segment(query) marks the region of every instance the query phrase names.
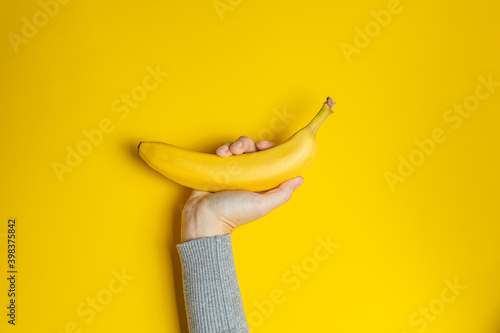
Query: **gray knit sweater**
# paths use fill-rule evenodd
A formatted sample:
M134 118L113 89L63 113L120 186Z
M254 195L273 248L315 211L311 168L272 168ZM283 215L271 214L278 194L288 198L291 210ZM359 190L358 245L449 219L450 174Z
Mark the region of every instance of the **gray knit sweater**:
M249 328L246 319L235 268L231 239L231 234L199 239L190 241L177 245L182 265L184 296L190 333L249 333Z

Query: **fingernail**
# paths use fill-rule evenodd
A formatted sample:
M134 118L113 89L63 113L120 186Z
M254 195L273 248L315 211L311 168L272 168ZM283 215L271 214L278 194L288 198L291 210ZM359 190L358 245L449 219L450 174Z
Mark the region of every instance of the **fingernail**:
M295 188L297 189L299 187L304 183L305 179L303 178L301 178L301 179L298 183Z
M261 143L268 144L270 142L266 141L261 141Z
M240 148L243 144L241 141L238 141L234 142L231 146L231 148L235 148L236 149Z
M228 146L226 145L222 145L222 146L217 149L224 152L228 150Z

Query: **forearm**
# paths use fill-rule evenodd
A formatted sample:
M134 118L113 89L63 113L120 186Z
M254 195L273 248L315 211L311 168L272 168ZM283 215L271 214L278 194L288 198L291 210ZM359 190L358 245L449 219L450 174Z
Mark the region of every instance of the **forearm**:
M246 333L250 331L246 320L239 286L236 273L232 248L231 234L198 239L176 245L182 262L184 295L190 333Z

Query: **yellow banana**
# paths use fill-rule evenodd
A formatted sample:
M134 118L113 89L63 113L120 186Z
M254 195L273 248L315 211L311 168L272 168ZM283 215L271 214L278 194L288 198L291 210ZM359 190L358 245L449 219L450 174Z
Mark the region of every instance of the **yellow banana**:
M316 152L316 134L323 121L332 113L335 103L329 96L320 110L308 125L298 131L283 143L269 149L251 153L221 157L217 155L193 151L169 144L160 142L141 142L138 147L140 155L148 165L173 181L190 188L212 192L235 189L253 191L257 192L272 189L287 180L298 176L311 164Z

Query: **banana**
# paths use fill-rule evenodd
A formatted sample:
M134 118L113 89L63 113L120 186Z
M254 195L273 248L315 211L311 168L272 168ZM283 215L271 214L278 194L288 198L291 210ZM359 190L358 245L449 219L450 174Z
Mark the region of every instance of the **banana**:
M336 103L329 96L320 110L312 120L283 143L269 149L251 153L221 157L215 154L197 152L166 143L146 141L140 142L138 148L139 154L148 165L171 180L186 187L204 191L215 192L225 190L244 190L258 192L274 188L286 180L299 176L311 163L315 156L317 147L316 134L323 121L333 112L333 108Z

